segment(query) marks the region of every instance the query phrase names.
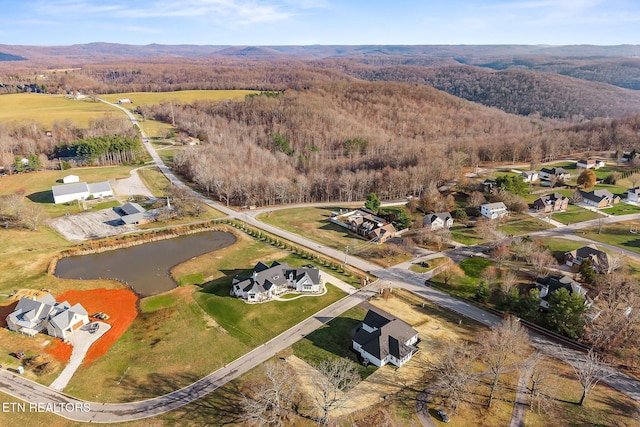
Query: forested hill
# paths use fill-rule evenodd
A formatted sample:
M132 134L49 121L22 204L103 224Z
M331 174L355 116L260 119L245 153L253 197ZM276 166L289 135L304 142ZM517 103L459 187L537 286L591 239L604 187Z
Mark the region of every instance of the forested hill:
M640 92L621 88L607 84L587 81L555 74L513 69L498 71L472 66L422 67L409 65L385 67L364 66L359 64L341 68L351 75L365 80L376 81L395 81L419 83L432 86L455 96L518 115L539 115L552 118L575 120L590 119L598 117L620 117L640 112Z

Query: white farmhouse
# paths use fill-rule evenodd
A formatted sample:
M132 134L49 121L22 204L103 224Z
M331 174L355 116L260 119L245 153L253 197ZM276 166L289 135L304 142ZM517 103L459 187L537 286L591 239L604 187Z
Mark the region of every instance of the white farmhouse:
M15 310L6 318L7 325L9 329L27 335L32 336L45 331L50 335L58 338L65 339L76 330L89 322L88 313L81 304L76 304L72 306L66 301L58 303L52 295L48 293L37 299L35 298L22 298L18 303Z
M481 207L481 215L486 218L491 219L500 219L509 214L508 210L503 202L498 202L494 203L483 204Z
M352 341L353 349L365 360L380 368L389 362L398 367L406 363L418 351L414 344L418 343L418 332L405 322L377 309L370 309L355 333Z

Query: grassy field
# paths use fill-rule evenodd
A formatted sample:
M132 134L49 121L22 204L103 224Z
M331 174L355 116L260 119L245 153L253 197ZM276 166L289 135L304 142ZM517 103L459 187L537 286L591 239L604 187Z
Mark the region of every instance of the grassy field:
M246 95L250 94L259 93L259 91L245 90L184 90L186 91L164 92L136 92L100 95L101 98L113 103L115 103L120 99L129 98L133 104L123 104L124 107L134 109L140 105L152 105L164 102L176 101L180 103L191 103L195 101L205 100L216 101L233 99L242 100Z
M451 232L451 239L457 242L467 245L475 245L483 242L484 241L476 232L475 228L471 227L466 227L461 224L455 224L455 222L450 230Z
M564 260L564 255L566 252L574 250L585 245L585 243L583 242L574 241L560 238L546 238L542 239L536 240L540 244L544 245L559 262Z
M365 367L359 364L356 353L350 350L352 342L351 337L351 331L359 325L366 315L367 310L360 307L354 307L299 341L292 346L295 355L312 365L316 365L326 359L339 357L343 358L347 358L358 364L359 372L362 379L367 377L378 369L372 365Z
M329 222L331 212L341 209L338 207L314 207L310 208L303 208L285 209L262 214L258 218L266 223L305 237L343 252L349 246L349 254L364 258L385 267L411 259L412 255L401 251L397 247L386 244L377 245L350 234L345 228Z
M452 295L467 298L473 298L480 280L481 274L484 269L495 264L492 260L480 257L466 258L458 264L464 273L463 277L454 277L450 280L448 285L444 285L444 275L441 273L432 278L432 282L434 286Z
M597 227L582 230L581 233L584 237L597 241L613 245L639 253L640 253L640 235L629 232L634 226L637 231L638 229L638 222L626 222L604 225L599 234Z
M76 213L81 211L77 201L55 205L51 189L52 185L60 185L64 176L71 174L79 176L81 181L94 182L130 177L129 172L136 166L114 166L112 167L77 168L62 171L41 171L0 177L0 195L7 194L12 194L17 192L24 193L29 200L42 206L48 215L52 217L59 216L69 213ZM87 201L87 205L93 209L103 202L97 201Z
M409 269L410 270L417 273L425 273L430 271L440 266L448 261L448 258L444 257L440 257L431 259L424 261L428 264L425 266L420 263L415 263L410 266Z
M137 172L139 176L147 187L155 197L165 197L165 192L169 185L169 181L161 171L160 171L158 167L154 166L152 167L139 169Z
M560 222L564 224L569 224L596 219L602 217L602 215L575 205L570 204L565 212L551 213L551 219Z
M94 102L89 99L69 99L63 96L39 94L9 94L0 96L0 122L30 120L42 123L46 126L50 126L57 121L72 120L79 128L88 128L89 121L109 114L123 114L107 104L100 102Z
M613 207L601 210L601 212L611 215L623 215L640 213L640 206L631 205L626 203L620 203Z
M554 228L553 226L543 221L531 217L527 215L519 215L511 217L506 223L498 227L498 230L509 235L515 236L528 234L534 232Z
M200 291L194 294L195 299L205 312L209 314L230 336L249 347L256 347L288 329L321 309L342 298L346 294L332 285L327 285L327 292L324 296L303 298L289 301L272 301L260 304L248 304L241 300L230 295L231 283L233 276L210 282Z

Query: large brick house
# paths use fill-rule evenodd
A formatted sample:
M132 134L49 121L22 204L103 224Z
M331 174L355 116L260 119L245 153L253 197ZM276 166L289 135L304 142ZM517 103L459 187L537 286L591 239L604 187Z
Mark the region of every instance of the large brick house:
M564 196L558 192L542 196L534 201L533 206L536 211L541 212L548 213L562 211L566 210L569 202L569 198Z

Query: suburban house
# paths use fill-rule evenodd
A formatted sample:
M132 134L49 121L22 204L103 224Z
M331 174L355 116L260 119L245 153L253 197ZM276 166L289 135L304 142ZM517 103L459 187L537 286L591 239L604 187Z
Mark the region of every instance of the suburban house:
M609 273L611 268L610 256L606 253L597 249L596 245L591 245L585 246L565 253L565 261L566 265L572 267L572 271L578 271L581 263L586 259L590 259L595 272L600 273Z
M497 187L497 184L495 180L487 179L484 180L482 184L484 193L485 192L488 193L493 191L493 189Z
M62 180L64 184L72 183L76 183L79 182L79 176L75 175L68 175L64 177L63 178Z
M564 180L569 179L570 175L567 170L561 167L556 167L552 168L542 168L539 174L539 179L549 180L554 177L558 180Z
M481 205L481 215L489 219L500 219L509 214L508 210L503 202L497 202L495 203L490 203Z
M536 281L536 288L540 290L540 306L544 308L549 308L549 299L557 290L563 288L568 290L572 294L577 293L586 298L586 289L582 287L579 283L575 281L568 276L549 276L542 278L538 278Z
M49 335L60 338L64 340L75 331L89 322L88 314L81 304L76 304L72 306L66 301L58 303L52 295L48 293L38 298L22 298L18 303L15 310L6 318L7 325L10 330L31 336L35 335L46 330Z
M320 271L310 265L300 268L292 268L288 264L275 261L269 266L259 261L256 265L251 275L247 276L238 275L233 279L232 284L231 294L244 299L250 302L262 302L267 301L278 295L291 291L306 293L319 293L324 289L322 285Z
M576 164L577 169L578 168L587 169L597 169L606 165L603 161L594 159L580 159Z
M124 205L113 209L118 209L122 212L121 219L124 224L140 224L148 222L152 219L150 217L146 212L144 208L138 204L133 202L131 202Z
M539 174L536 170L532 170L530 171L526 171L521 173L520 175L522 178L524 182L534 182L538 180L539 178Z
M91 198L100 198L113 196L113 191L108 181L100 182L87 184L86 182L79 182L52 186L52 191L55 204L65 203L77 200L85 200Z
M574 193L574 198L583 202L584 204L595 207L600 208L610 207L620 202L620 197L616 195L613 195L610 191L606 190L595 190L588 192L581 190L577 189Z
M393 225L384 219L377 216L371 211L365 208L361 208L357 210L348 212L344 214L332 217L330 221L344 227L358 234L378 243L382 243L396 235L396 230Z
M390 363L398 367L406 363L417 351L417 347L413 346L418 342L418 332L405 322L377 309L373 308L368 311L362 323L355 331L352 344L355 351L359 353L363 360L380 367Z
M628 189L626 195L627 193L627 201L634 202L639 202L640 194L640 187L633 187L635 188Z
M559 193L554 193L552 194L544 195L534 201L533 204L534 209L539 212L549 213L554 212L563 211L567 209L569 201L569 198L564 196Z
M453 218L449 212L443 212L441 213L437 213L427 214L423 219L423 227L428 228L432 230L436 230L444 228L450 228L453 224Z
M632 151L623 153L622 158L621 156L620 162L630 162L637 158L639 158L638 157L640 153L639 153L634 150Z

